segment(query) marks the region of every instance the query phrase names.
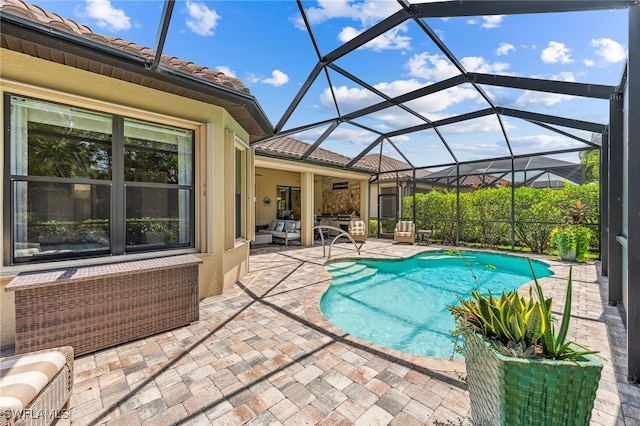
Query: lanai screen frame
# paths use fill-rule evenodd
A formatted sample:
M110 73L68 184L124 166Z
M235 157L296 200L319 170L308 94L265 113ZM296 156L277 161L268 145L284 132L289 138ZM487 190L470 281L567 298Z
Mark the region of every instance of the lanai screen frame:
M278 137L290 135L312 128L329 125L327 129L298 160L303 162L341 123L348 123L377 134L377 139L344 167L349 170L365 155L382 142L388 142L415 169L409 160L391 141L391 137L427 129L436 131L445 149L454 154L437 127L495 114L503 132L510 156L514 157L501 117L507 116L520 118L562 134L558 126L604 134L602 147L585 140L583 148L540 153L544 155L568 153L591 149L601 149L601 203L603 240L609 242L603 256L603 275L609 274L609 301L614 304L621 302L624 277L627 279L626 312L628 369L627 376L630 382L637 383L640 379L640 218L640 195L632 196L627 183L640 181L640 103L634 100L640 100L640 3L635 0L611 0L603 1L581 0L540 1L524 0L464 0L411 4L406 0L398 0L401 9L326 55L322 56L315 40L301 0L296 0L318 58L318 62L276 126L266 131L268 137L251 142L254 144ZM457 59L424 21L425 18L544 13L621 9L629 9L629 49L625 77L619 86L611 86L543 80L467 72ZM399 24L408 20L414 21L460 71L460 75L394 98L389 97L336 65L335 61ZM384 99L381 103L327 120L291 129L283 128L314 80L323 72L329 80L328 68L372 91ZM506 108L494 104L482 89L480 84L610 100L610 123L606 124ZM401 103L464 83L472 85L491 107L484 109L432 122ZM424 124L387 133L383 133L352 121L356 118L394 105L423 120ZM162 74L159 65L175 0L165 0L155 49L156 57L148 71ZM259 110L257 114L265 118Z

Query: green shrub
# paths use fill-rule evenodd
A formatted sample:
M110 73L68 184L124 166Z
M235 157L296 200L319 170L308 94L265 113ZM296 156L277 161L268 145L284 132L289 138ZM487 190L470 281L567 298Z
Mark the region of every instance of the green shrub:
M580 186L567 185L564 189L537 189L526 187L519 187L514 190L514 206L515 214L514 235L516 245L526 247L537 253L547 253L554 247L550 244L552 231L569 220L577 201L582 200L581 223L591 230L588 247L595 248L599 247L599 234L596 230L599 222L599 185L589 184ZM460 206L460 240L469 243L485 247L511 246L511 187L483 189L459 194ZM415 212L416 229L434 229L439 239L446 244L456 243L456 230L457 204L455 191L433 191L426 193L415 194L415 206L413 206L413 195L403 198L403 210L410 220L412 205Z

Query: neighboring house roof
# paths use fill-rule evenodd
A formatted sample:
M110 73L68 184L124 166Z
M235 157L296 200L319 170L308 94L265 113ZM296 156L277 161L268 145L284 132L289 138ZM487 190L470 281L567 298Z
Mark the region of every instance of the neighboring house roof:
M512 163L512 159L499 159L467 164L462 164L458 167L452 166L433 173L423 180L428 181L451 182L453 186L458 172L461 178L460 186L472 186L477 185L486 186L499 185L505 178L510 178ZM576 184L584 184L584 165L573 163L544 156L525 158L517 158L513 160L513 167L515 172L527 172L527 180L525 184L529 185L545 173L551 173Z
M150 68L156 54L153 50L118 38L96 34L90 28L20 0L0 0L0 11L2 18L1 47L54 62L185 97L202 101L225 108L249 133L251 142L273 134L273 127L255 99L241 80L169 55L161 55L160 72Z

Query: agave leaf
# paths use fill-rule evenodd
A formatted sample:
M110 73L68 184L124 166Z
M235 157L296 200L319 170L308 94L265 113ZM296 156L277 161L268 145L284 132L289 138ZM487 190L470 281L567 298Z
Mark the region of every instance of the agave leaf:
M477 308L478 312L478 316L484 321L490 323L491 321L491 315L490 313L491 309L487 300L488 299L482 298L478 298Z
M550 322L550 311L551 299L547 299L549 303L546 303L542 290L534 271L531 261L529 259L529 264L534 279L535 289L539 302L538 306L540 306L542 323L543 332L541 340L544 352L550 356L555 357L555 337Z
M562 322L558 333L556 345L561 346L564 342L567 334L570 318L571 311L572 293L572 266L570 266L568 283L567 284L567 292L565 298L565 306L564 306Z
M528 315L527 327L525 340L528 346L536 343L542 336L544 332L544 329L541 311L539 306L540 305L536 303L531 310Z
M512 340L507 336L509 336L509 332L505 329L504 324L501 323L498 317L494 311L493 310L489 313L491 313L492 324L494 328L494 332L496 336L500 339Z

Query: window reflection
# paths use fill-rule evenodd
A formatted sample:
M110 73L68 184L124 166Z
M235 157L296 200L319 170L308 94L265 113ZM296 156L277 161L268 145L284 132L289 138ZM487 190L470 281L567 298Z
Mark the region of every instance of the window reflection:
M16 181L14 185L14 254L15 258L51 256L72 252L92 252L110 250L109 234L110 192L108 185L72 184Z

